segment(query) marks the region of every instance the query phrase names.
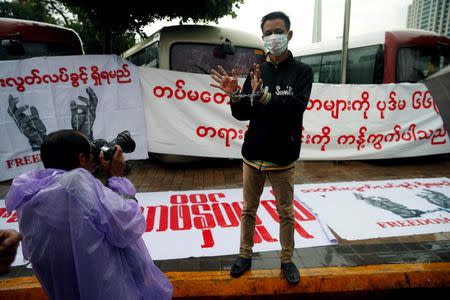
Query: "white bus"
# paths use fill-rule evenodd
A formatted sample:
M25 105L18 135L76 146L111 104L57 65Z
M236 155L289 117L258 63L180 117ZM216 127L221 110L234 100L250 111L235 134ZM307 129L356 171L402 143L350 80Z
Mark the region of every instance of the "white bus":
M410 29L376 32L349 38L347 71L346 78L346 83L359 84L372 84L406 82L418 82L439 70L450 64L450 38L430 31ZM300 61L310 65L314 73L314 82L340 84L341 53L342 49L342 40L331 41L316 43L292 51L295 58Z

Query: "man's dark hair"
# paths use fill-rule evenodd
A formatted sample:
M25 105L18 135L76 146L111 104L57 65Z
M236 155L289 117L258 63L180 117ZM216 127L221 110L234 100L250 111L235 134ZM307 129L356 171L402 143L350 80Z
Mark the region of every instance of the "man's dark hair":
M277 19L281 19L284 21L286 29L289 31L290 29L290 25L291 25L289 17L284 13L280 11L275 11L277 12L272 12L262 17L261 22L261 30L263 30L264 23L269 20Z
M52 168L66 170L68 171L79 167L79 154L82 153L86 155L89 155L91 151L91 147L89 141L82 133L75 130L64 129L53 132L46 136L41 146L41 159L46 169L47 168Z

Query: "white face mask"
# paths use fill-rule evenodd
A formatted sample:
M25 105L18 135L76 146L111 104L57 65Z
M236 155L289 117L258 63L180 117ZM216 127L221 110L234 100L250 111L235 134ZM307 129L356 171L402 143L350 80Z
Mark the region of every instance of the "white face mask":
M288 44L288 39L286 34L272 34L272 35L264 37L263 39L264 43L264 47L272 54L276 56L278 56L282 54L287 50Z

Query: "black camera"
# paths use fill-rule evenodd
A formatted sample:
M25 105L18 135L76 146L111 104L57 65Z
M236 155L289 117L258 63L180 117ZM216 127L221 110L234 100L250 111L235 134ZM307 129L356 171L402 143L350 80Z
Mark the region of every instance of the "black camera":
M113 158L116 150L115 145L119 145L125 153L130 153L134 151L136 146L135 141L131 137L130 132L126 130L118 134L116 138L110 142L103 139L96 139L91 143L92 147L92 153L97 160L102 150L104 154L104 159L108 161Z

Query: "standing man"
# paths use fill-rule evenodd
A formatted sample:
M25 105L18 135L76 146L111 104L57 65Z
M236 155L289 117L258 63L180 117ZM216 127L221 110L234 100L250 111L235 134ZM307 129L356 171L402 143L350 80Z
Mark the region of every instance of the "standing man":
M268 51L268 60L260 66L255 64L240 91L234 69L230 77L221 66L212 71L211 77L218 84L210 84L230 95L232 115L239 120L250 120L242 149L243 161L243 189L244 205L241 218L240 254L231 268L231 276L238 277L251 267L252 253L256 214L266 178L270 181L276 199L277 211L280 218L281 268L288 282L295 285L299 282L300 274L292 259L294 248L294 224L293 195L295 163L300 153L303 114L306 108L310 95L314 74L309 66L296 61L288 49L288 43L292 36L289 17L282 12L273 12L264 16L261 21L262 36L265 47Z

